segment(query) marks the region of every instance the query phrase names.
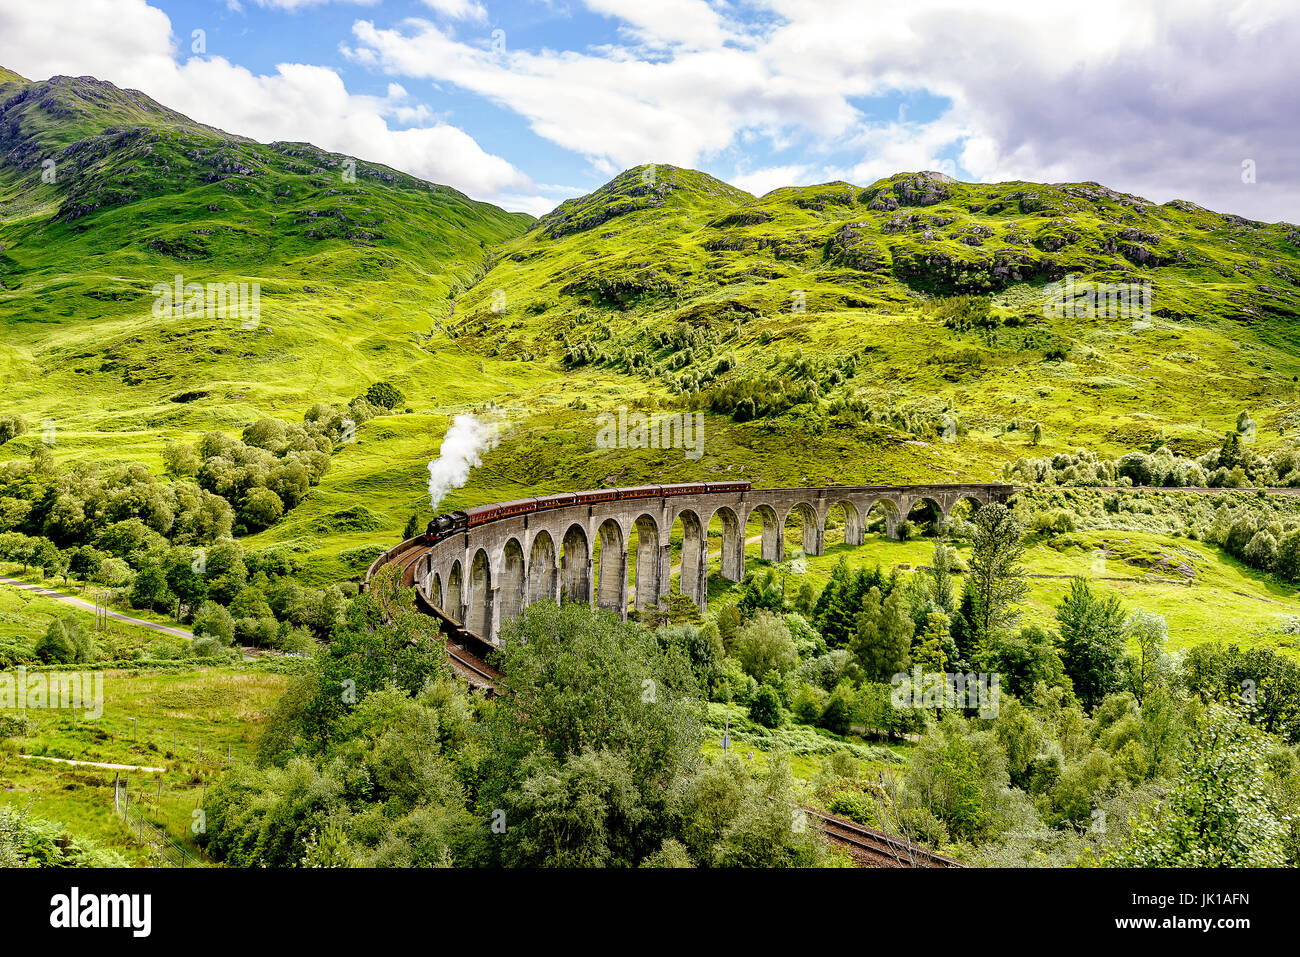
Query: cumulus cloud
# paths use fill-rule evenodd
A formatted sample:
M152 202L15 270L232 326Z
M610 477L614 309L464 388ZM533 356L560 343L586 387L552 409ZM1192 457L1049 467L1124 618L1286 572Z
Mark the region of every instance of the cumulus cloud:
M59 74L90 75L145 92L163 104L204 123L263 141L300 140L388 165L490 201L508 194L532 209L544 204L530 178L506 159L482 149L474 138L456 126L437 120L427 106L411 100L403 86L391 82L384 97L351 93L337 72L329 67L294 63L279 63L274 73L259 75L220 56L178 57L179 45L167 15L142 0L42 0L42 4L0 5L0 62L33 79ZM452 0L436 0L457 9Z
M855 0L761 0L764 15L744 27L701 0L671 0L676 16L661 16L633 0L585 0L588 9L622 22L628 45L585 50L491 50L486 43L465 42L437 23L415 19L390 28L358 20L348 56L389 73L453 83L517 112L538 135L584 156L602 173L654 161L700 166L764 138L775 152L797 144L802 167L814 182L845 170L860 182L905 169L930 168L981 179L1096 180L1161 201L1179 197L1265 219L1300 218L1300 105L1291 62L1300 44L1300 8L1284 0L1220 3L1209 0L1157 0L1142 6L1119 0L1043 4L1038 0L998 0L975 7L960 0L919 0L866 10ZM868 120L862 99L897 92L920 92L949 101L951 107L923 122ZM1255 159L1257 183L1241 182L1241 162Z
M589 176L654 162L701 167L754 191L775 187L780 174L807 183L843 178L862 184L902 170L933 169L975 180L1097 181L1159 201L1183 197L1209 207L1268 220L1300 220L1300 87L1294 82L1294 51L1300 48L1300 7L1291 0L1071 0L986 0L920 0L864 8L859 0L662 0L573 0L572 6L614 24L616 42L535 49L512 46L513 30L488 35L482 0L422 0L421 16L379 21L384 5L355 20L339 50L355 64L383 75L459 88L519 117L533 133L585 160ZM353 94L329 67L289 63L261 75L216 56L180 61L168 18L142 0L44 0L0 6L0 61L30 76L90 73L135 87L210 124L265 139L304 139L389 164L485 198L537 213L565 194L535 186L510 159L490 153L394 83L382 97ZM915 118L876 109L901 97L928 104ZM289 10L317 0L260 0ZM1242 182L1242 163L1254 161L1255 182Z

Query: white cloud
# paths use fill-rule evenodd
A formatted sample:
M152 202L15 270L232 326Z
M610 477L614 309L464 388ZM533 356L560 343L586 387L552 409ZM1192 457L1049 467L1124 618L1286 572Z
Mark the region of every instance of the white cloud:
M1213 0L1094 0L1048 3L1037 0L991 0L976 7L962 0L919 0L864 9L859 0L755 0L766 15L758 26L742 27L702 0L672 0L655 8L630 0L586 0L587 8L621 21L630 45L595 49L491 52L484 44L463 42L430 21L410 20L393 29L358 20L350 57L394 74L450 82L514 110L540 136L580 154L605 174L646 161L699 166L732 149L800 147L802 163L811 173L832 160L861 182L902 170L928 168L991 179L1096 180L1161 201L1180 195L1219 209L1270 219L1300 217L1300 111L1292 61L1300 43L1300 8L1284 0L1220 3ZM861 100L899 90L950 99L952 107L926 122L867 120ZM1261 174L1248 190L1239 180L1240 161L1255 158Z
M384 98L350 93L335 70L322 66L282 63L273 74L256 74L219 56L176 59L177 44L168 17L142 0L42 0L40 4L0 5L0 62L34 79L59 74L92 75L124 87L140 89L161 103L201 122L262 141L299 140L388 165L489 201L506 194L534 207L542 201L529 177L503 158L483 150L471 136L455 126L433 120L429 107L410 101L402 85L391 83Z
M486 20L487 12L484 6L475 0L420 0L424 5L435 11L453 19L471 20L481 22Z
M288 12L297 12L310 7L321 6L333 3L366 6L373 6L381 2L381 0L254 0L257 6L270 9L276 9ZM238 10L240 4L235 0L233 9Z
M807 183L814 174L813 167L806 165L782 165L762 168L744 172L738 172L726 178L727 182L756 196L761 196L775 189L801 183Z
M715 48L728 39L738 39L740 35L724 25L722 18L703 0L658 0L654 3L648 3L643 0L585 0L585 5L592 11L621 21L630 36L650 47L671 47L689 49Z
M742 182L767 187L780 170L816 182L840 176L861 184L902 170L930 168L978 179L1095 180L1160 201L1180 196L1213 208L1268 219L1300 219L1300 89L1294 81L1294 51L1300 48L1300 9L1290 0L1058 0L989 0L975 7L964 0L918 0L864 9L860 0L662 0L581 0L585 8L618 24L621 44L567 49L502 49L480 29L454 34L447 21L482 22L488 15L481 0L422 0L430 16L386 24L359 18L341 51L355 63L392 75L453 85L516 113L535 134L579 155L604 176L641 163L738 168ZM167 17L140 0L44 0L0 7L0 61L33 76L89 73L143 90L214 125L263 138L309 138L327 148L357 153L484 197L525 197L529 209L549 204L554 195L396 87L380 97L352 95L329 68L288 63L260 76L220 59L179 62ZM949 102L938 114L888 107L889 120L869 112L870 97L917 93L917 103ZM1241 161L1257 163L1257 182L1240 183ZM298 7L309 0L264 0Z

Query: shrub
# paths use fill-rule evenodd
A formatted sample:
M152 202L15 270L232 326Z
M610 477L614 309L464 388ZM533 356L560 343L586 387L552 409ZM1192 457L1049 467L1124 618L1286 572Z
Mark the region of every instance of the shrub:
M751 719L764 727L774 728L780 723L781 713L781 701L779 692L769 684L761 684L749 704L748 712Z
M371 385L364 395L364 399L373 406L377 406L387 410L391 410L400 403L405 402L405 396L398 388L386 381L382 380Z
M834 691L820 717L819 723L824 728L834 733L843 735L849 733L851 722L851 716L854 703L854 693L851 685L843 681Z

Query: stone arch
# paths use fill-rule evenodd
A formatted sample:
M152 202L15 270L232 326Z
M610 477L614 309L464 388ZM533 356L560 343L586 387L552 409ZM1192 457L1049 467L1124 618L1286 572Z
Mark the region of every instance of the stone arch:
M707 586L707 541L704 527L698 514L692 509L683 509L674 520L674 530L680 522L681 534L677 579L680 593L691 599L697 606L701 606Z
M596 583L596 607L613 612L621 617L626 617L626 604L628 561L624 531L621 525L612 517L602 522L597 531L597 545L599 552L595 559Z
M930 534L940 534L946 513L939 497L924 494L913 497L908 504L904 518L924 534L928 525Z
M641 612L659 607L661 592L662 553L659 527L657 522L651 515L644 513L633 522L632 531L636 538L634 577L632 581L632 601L634 610Z
M442 608L445 614L454 621L463 622L464 579L462 566L459 559L454 561L448 573L446 603Z
M827 546L832 541L831 524L836 523L841 532L839 536L845 546L857 546L863 544L863 518L854 504L847 500L842 499L832 503L828 509L823 527L823 547Z
M864 530L877 522L882 523L886 538L897 538L897 530L902 518L901 510L897 502L887 497L882 497L872 501L867 507L864 513Z
M791 518L798 517L801 528L800 546L804 554L816 556L822 554L823 535L821 522L813 506L806 502L800 502L791 506L786 513L782 522L782 537L789 530Z
M491 639L492 633L493 611L493 586L491 564L486 550L480 547L472 559L469 578L469 599L465 623L467 629L478 636Z
M745 535L749 535L751 525L757 522L761 535L760 556L763 561L778 562L784 559L784 543L781 523L775 510L772 506L764 503L757 505L747 513Z
M735 511L728 506L720 506L710 517L706 542L711 539L715 525L720 525L720 573L722 577L731 581L741 581L744 576L745 537L743 528Z
M961 493L954 499L944 515L945 525L951 525L954 521L963 520L970 521L977 511L986 504L976 495L972 493Z
M441 575L435 572L428 581L428 589L431 602L436 607L445 610L443 603L443 585Z
M557 599L558 578L557 559L555 544L549 532L541 529L534 537L530 551L528 571L527 603Z
M580 525L575 523L568 528L563 537L560 570L561 600L587 604L591 603L592 556L585 529Z
M505 544L502 551L502 561L498 587L501 608L500 619L502 623L518 617L526 602L526 565L522 547L518 540L512 537Z

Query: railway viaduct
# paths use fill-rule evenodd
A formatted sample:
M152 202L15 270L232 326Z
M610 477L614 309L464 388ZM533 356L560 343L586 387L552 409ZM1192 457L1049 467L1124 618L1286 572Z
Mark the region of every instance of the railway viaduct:
M882 512L887 535L897 538L900 523L918 503L928 502L945 522L959 502L967 499L978 505L1006 501L1016 490L1008 484L827 487L710 492L619 500L557 508L496 519L423 547L419 538L405 542L376 559L371 571L389 562L402 561L405 579L440 617L481 639L494 644L502 626L530 603L542 600L585 602L627 617L629 603L637 610L665 607L671 590L673 529L680 524L680 591L706 610L709 526L716 521L721 527L721 575L736 582L744 578L746 529L751 519L761 520L761 558L772 561L784 561L786 520L796 516L802 524L802 550L809 555L822 555L828 517L837 506L843 510L845 544L862 544L869 515ZM635 573L629 586L629 568L635 535Z

